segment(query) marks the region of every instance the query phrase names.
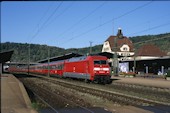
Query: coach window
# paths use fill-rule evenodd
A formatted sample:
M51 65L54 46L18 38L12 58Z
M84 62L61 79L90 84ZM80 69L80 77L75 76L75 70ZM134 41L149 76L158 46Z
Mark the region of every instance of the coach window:
M61 71L63 68L63 64L61 64L60 67Z
M51 66L49 66L49 69L53 69L53 67Z
M61 69L63 69L64 65L63 63L61 66Z
M59 69L62 67L59 65L58 68Z
M53 69L56 69L56 66L54 64Z

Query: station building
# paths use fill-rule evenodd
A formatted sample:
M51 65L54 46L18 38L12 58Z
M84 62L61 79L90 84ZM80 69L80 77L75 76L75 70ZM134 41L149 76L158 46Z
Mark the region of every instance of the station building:
M102 48L102 52L107 52L113 54L113 57L110 57L108 60L112 70L113 70L113 72L119 69L120 64L120 60L127 61L125 60L129 60L130 57L128 56L134 56L134 48L133 44L131 40L125 36L124 37L121 29L118 29L118 33L117 36L109 36L104 43ZM124 71L129 71L128 66L125 67L127 68L122 71L126 72ZM117 72L113 74L118 74L118 72ZM118 58L117 56L122 56ZM121 38L120 36L121 34ZM116 54L116 58L115 56Z
M146 44L144 45L138 49L139 50L135 52L135 56L132 56L130 60L122 61L119 62L122 63L129 63L129 70L133 70L134 64L135 62L136 67L135 71L139 73L151 73L155 74L162 75L167 72L168 69L170 69L170 56L168 56L166 52L160 51L162 50L158 47L152 44Z
M120 56L122 56L121 59L118 60L125 60L129 57L127 56L133 56L134 54L134 48L133 44L131 40L125 36L121 37L123 38L119 38L116 36L110 36L104 43L103 45L102 52L108 52L114 54L116 53ZM115 42L115 40L117 40L117 45ZM109 60L112 61L112 58ZM116 45L117 47L115 47L115 43ZM116 52L115 50L116 48ZM118 39L115 39L116 38Z
M125 36L124 36L120 38L117 36L109 36L103 44L102 52L108 52L114 54L118 53L116 54L122 57L117 58L118 60L118 68L119 72L128 72L145 73L150 73L157 74L159 73L164 74L169 68L170 70L170 56L166 55L168 54L160 50L160 48L152 44L145 44L142 46L137 50L135 50L134 46L131 40ZM115 64L114 66L115 58L113 54L113 57L108 59L112 67L116 66ZM123 32L121 31L120 31L121 33Z

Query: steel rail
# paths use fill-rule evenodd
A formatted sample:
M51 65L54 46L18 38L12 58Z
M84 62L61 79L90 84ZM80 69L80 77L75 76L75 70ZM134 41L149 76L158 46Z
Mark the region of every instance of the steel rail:
M113 102L115 98L119 101L123 101L122 97L123 99L124 97L124 101L123 103L134 105L141 105L145 104L148 105L146 104L153 105L163 105L170 106L170 103L163 102L147 99L135 96L125 94L112 91L110 91L102 89L92 88L94 87L83 86L79 84L78 86L75 84L71 83L67 81L51 78L43 76L38 76L35 74L30 74L32 75L49 81L62 86L68 88L72 88L76 90L80 90L79 91L88 93L93 95L94 94L98 96L102 97L108 100L113 100ZM103 94L104 94L104 96L100 95ZM114 97L113 99L110 97Z
M79 85L78 86L72 83L71 83L64 81L56 79L55 80L51 78L44 77L40 77L42 78L47 80L47 79L54 83L56 83L65 87L70 88L68 87L73 88L77 90L83 91L88 90L88 93L93 94L94 92L94 91L99 93L95 95L102 96L101 94L110 95L112 95L112 97L116 97L115 96L119 97L123 97L127 100L132 101L127 103L134 105L136 102L137 100L138 102L141 101L143 103L147 103L153 105L166 105L170 106L170 103L161 102L152 100L146 99L140 97L128 95L126 93L126 95L121 93L110 91L109 91L102 89L98 89L90 87ZM108 98L109 100L111 99L109 98ZM84 89L86 90L81 90ZM103 98L105 98L104 96Z
M72 101L71 101L64 97L60 95L57 95L57 94L46 89L39 84L39 86L38 84L39 88L43 89L45 92L49 92L54 95L56 95L65 100L68 102L69 102L85 110L86 111L88 111L90 113L95 113L93 111L89 109L79 105L76 103ZM52 107L55 111L55 107L54 109L51 105L51 109ZM52 83L50 82L48 81L48 83ZM59 113L58 111L57 113ZM47 103L47 102L46 101L46 103ZM48 103L48 105L49 105L49 104Z
M54 111L56 112L54 113L59 113L56 109L49 104L39 96L39 95L32 91L34 95L36 95L41 101L47 105Z

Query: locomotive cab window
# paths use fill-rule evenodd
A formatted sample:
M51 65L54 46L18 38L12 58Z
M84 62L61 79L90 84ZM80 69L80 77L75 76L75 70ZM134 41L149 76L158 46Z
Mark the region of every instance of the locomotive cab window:
M106 60L96 60L95 59L94 64L102 65L100 64L107 64Z

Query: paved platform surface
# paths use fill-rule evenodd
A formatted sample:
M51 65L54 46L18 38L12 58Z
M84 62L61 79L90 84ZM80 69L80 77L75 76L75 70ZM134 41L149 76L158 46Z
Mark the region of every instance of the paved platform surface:
M11 74L2 74L1 77L1 113L37 113L37 111L35 111L35 110L31 108L31 102L27 93L22 83L16 78Z
M117 80L112 81L115 82L119 82L123 83L136 84L148 86L158 87L163 88L169 88L170 90L170 81L164 79L150 78L135 77L133 78L119 77L112 76L112 79L119 79Z

